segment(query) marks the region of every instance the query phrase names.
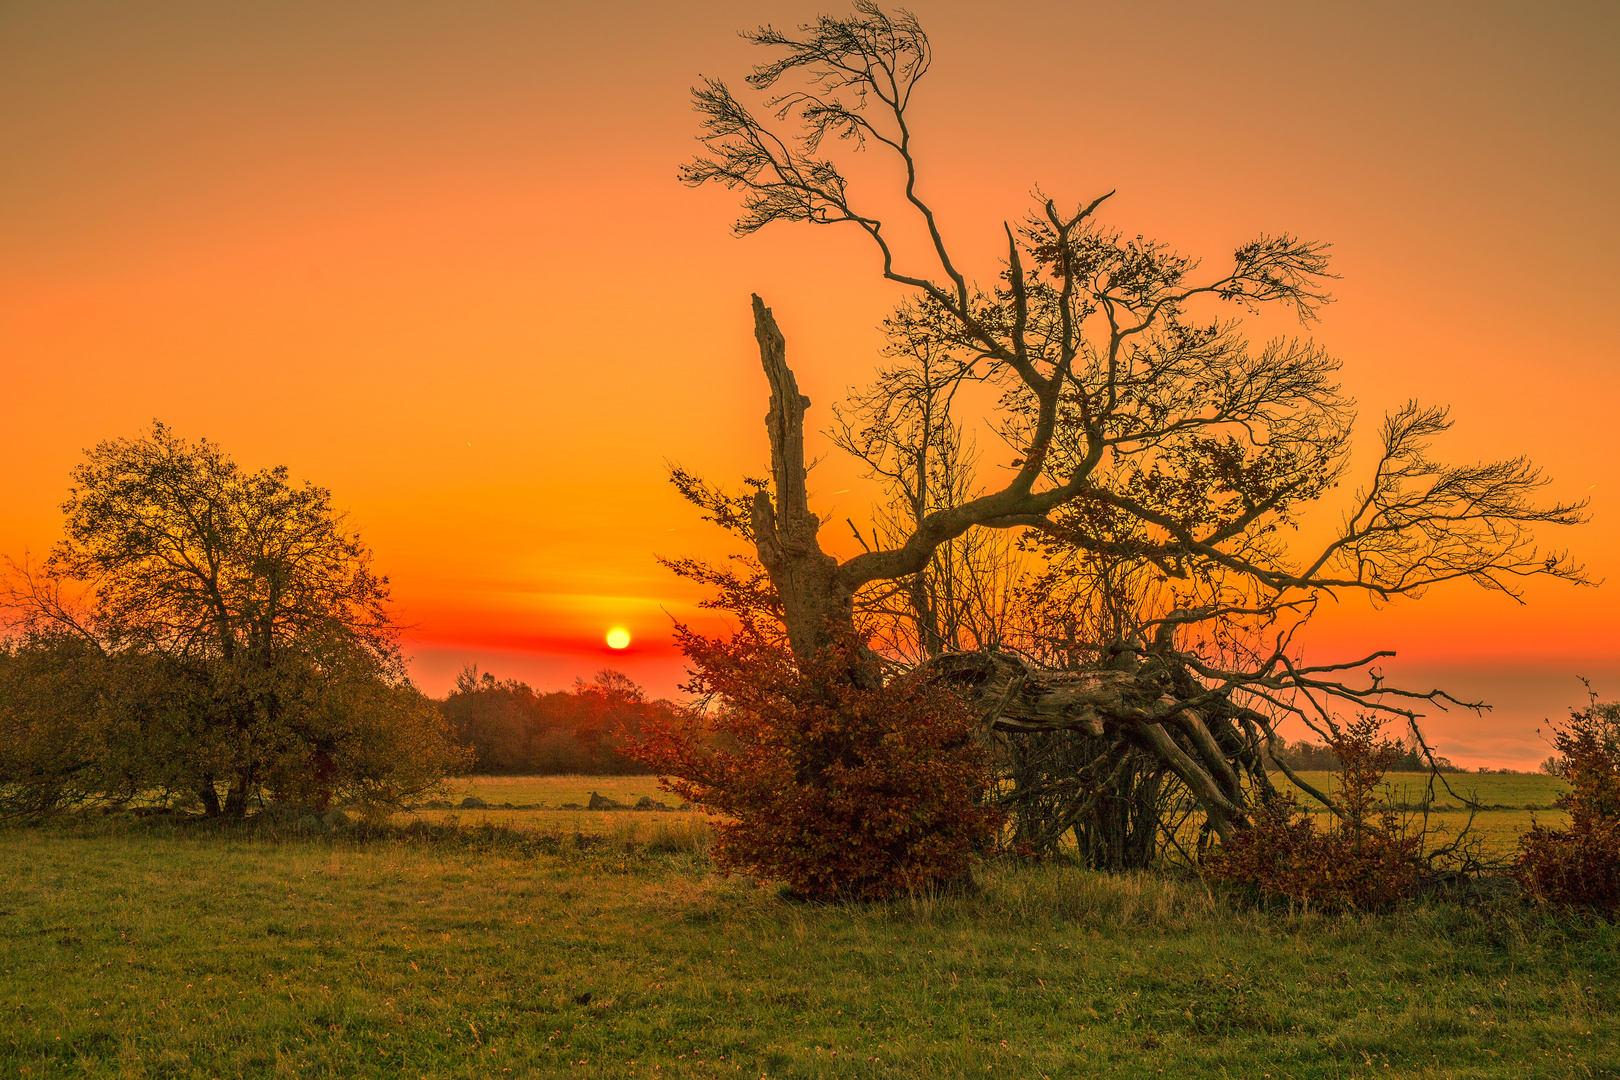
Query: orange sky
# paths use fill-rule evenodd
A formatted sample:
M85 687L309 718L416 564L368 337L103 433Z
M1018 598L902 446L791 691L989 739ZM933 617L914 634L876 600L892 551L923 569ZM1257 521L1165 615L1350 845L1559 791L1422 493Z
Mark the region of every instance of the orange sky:
M120 8L64 1L0 8L0 363L7 406L0 430L0 554L44 553L55 539L69 471L84 446L164 420L185 436L216 439L247 467L279 463L334 490L393 579L423 688L440 694L466 660L552 688L611 662L658 693L671 693L681 668L667 641L671 617L691 618L693 593L657 567L652 555L717 554L727 547L664 481L666 459L725 482L762 469L764 397L747 304L755 290L775 309L815 418L871 368L878 321L902 294L878 279L876 258L852 233L777 226L743 242L730 238L733 198L675 182L696 130L686 91L700 73L739 80L755 57L734 31L764 21L792 25L819 9L795 4L177 3ZM1620 20L1613 5L1170 3L1128 5L917 3L937 58L914 109L924 187L973 277L993 278L1002 220L1025 214L1035 184L1065 203L1117 187L1108 221L1210 259L1265 229L1333 241L1339 283L1315 335L1341 357L1367 426L1410 396L1454 405L1453 460L1530 453L1556 479L1551 495L1592 498L1593 524L1560 537L1601 577L1620 582L1617 289ZM1581 699L1577 674L1620 697L1620 635L1610 592L1551 584L1532 587L1527 607L1458 587L1382 611L1349 601L1310 638L1311 656L1396 647L1389 674L1498 702L1491 716L1431 719L1444 752L1469 763L1527 763L1545 755L1533 727ZM829 456L814 478L822 511L859 516L871 501L849 465ZM601 643L616 623L636 636L623 654Z

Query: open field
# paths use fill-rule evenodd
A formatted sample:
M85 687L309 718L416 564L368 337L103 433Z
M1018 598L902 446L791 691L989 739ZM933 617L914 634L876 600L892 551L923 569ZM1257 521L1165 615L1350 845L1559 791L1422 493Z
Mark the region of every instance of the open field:
M1450 792L1436 780L1431 809L1445 812L1465 810L1469 800L1491 809L1514 810L1553 810L1556 798L1569 787L1563 779L1548 775L1520 775L1457 773L1443 775ZM1386 775L1389 802L1416 807L1428 798L1429 773L1391 773ZM1303 771L1298 774L1302 780L1331 795L1336 787L1336 773L1316 771ZM1288 780L1281 774L1273 774L1275 783L1286 785Z
M1620 933L1614 927L1555 921L1514 900L1477 908L1417 904L1396 915L1329 919L1250 911L1193 881L1102 876L1064 866L986 865L976 895L860 907L798 905L746 880L713 876L695 845L491 828L342 831L317 839L281 839L249 827L101 819L0 832L0 1076L358 1076L913 1077L993 1076L1577 1077L1620 1076ZM597 814L652 826L663 814Z
M454 778L448 782L454 802L471 795L493 804L560 806L567 803L585 803L593 791L626 803L644 795L671 804L679 801L660 790L656 776L598 776L566 775L562 776L475 776ZM1457 795L1453 796L1437 785L1435 809L1463 809L1467 798L1486 806L1531 810L1552 808L1556 796L1568 788L1564 780L1554 776L1458 773L1445 776ZM1424 798L1428 773L1391 773L1386 777L1392 800L1416 804ZM1303 771L1300 777L1322 790L1331 792L1336 777L1332 772ZM1282 774L1273 774L1277 783L1287 783Z
M1479 856L1494 863L1509 859L1516 853L1518 839L1534 822L1559 829L1568 825L1568 814L1553 807L1557 796L1568 787L1562 779L1544 775L1446 774L1451 793L1436 782L1432 799L1428 793L1428 773L1393 773L1386 776L1387 798L1392 805L1416 808L1428 801L1430 809L1426 817L1413 809L1406 812L1414 827L1425 824L1432 830L1434 843L1448 843L1466 826L1470 826L1472 838L1477 839ZM1301 779L1331 796L1336 790L1336 773L1300 772ZM1321 813L1327 813L1313 800L1301 794L1301 805ZM1485 808L1472 815L1466 806L1469 800ZM1288 783L1280 774L1273 777L1281 786Z
M504 803L555 808L571 803L586 804L593 792L619 801L633 804L637 798L644 796L675 806L680 800L661 791L655 776L601 776L563 775L559 776L477 776L454 778L448 782L455 803L468 796L478 797L494 805Z
M631 805L642 795L674 806L678 800L660 791L655 777L637 776L607 777L571 776L541 777L499 777L477 776L451 780L451 803L472 796L491 804L487 809L423 809L393 817L393 823L402 825L414 820L465 825L492 825L523 829L593 833L614 832L625 838L652 834L653 822L685 821L700 829L706 816L698 811L661 813L637 822L626 821L624 815L558 809L566 803L586 804L592 791ZM1557 828L1567 824L1567 814L1551 807L1566 784L1557 777L1486 774L1454 774L1448 777L1456 796L1438 788L1427 820L1438 844L1448 841L1470 820L1463 799L1471 799L1489 808L1473 816L1472 830L1486 859L1504 860L1514 855L1519 837L1534 821ZM1415 807L1424 801L1427 774L1389 774L1390 801ZM1323 772L1303 772L1301 779L1331 794L1336 775ZM1302 806L1317 808L1313 800L1301 795ZM521 809L500 809L505 802ZM1279 773L1276 782L1287 783Z
M477 776L451 779L449 786L451 809L423 808L395 815L390 821L397 826L420 820L437 824L482 825L549 832L614 833L624 838L641 837L680 821L693 828L704 829L707 815L696 810L658 812L654 815L561 809L567 804L586 805L593 792L631 806L642 796L676 807L680 801L660 791L656 777L646 776ZM485 809L464 809L459 804L467 797L479 798L490 805Z

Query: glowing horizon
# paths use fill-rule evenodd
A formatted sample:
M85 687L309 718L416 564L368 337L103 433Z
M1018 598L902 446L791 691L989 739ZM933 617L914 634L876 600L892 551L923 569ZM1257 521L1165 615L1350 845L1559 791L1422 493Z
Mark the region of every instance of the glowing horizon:
M743 550L683 503L665 479L666 460L727 486L763 470L765 394L747 304L755 291L775 310L818 431L847 386L868 379L881 343L875 327L905 292L881 282L872 249L844 230L774 227L740 242L728 230L738 208L723 191L683 189L674 172L695 150L687 90L702 72L738 82L758 57L734 32L766 21L789 26L846 3L587 6L289 5L233 10L185 0L161 11L109 12L69 2L0 11L0 127L14 163L0 178L0 347L14 409L0 437L0 555L48 551L81 449L163 420L187 438L212 438L245 467L276 465L332 490L392 581L418 684L439 695L465 661L553 688L613 666L667 697L684 677L671 625L721 625L655 557L720 557ZM1596 580L1620 574L1613 415L1620 402L1620 362L1611 332L1619 228L1616 66L1605 52L1617 15L1601 4L1548 11L1378 5L1342 11L1254 4L1092 11L1046 2L1009 17L955 0L918 7L936 58L916 101L921 180L971 278L987 282L997 270L1003 223L1027 213L1035 184L1065 203L1117 188L1106 220L1218 263L1240 241L1280 231L1334 242L1335 300L1315 327L1265 323L1255 334L1310 333L1342 359L1364 442L1384 410L1413 397L1451 404L1458 428L1436 453L1457 462L1529 454L1551 476L1548 498L1592 498L1593 524L1544 538L1583 557ZM1472 764L1533 763L1536 723L1582 701L1578 674L1620 698L1620 630L1601 589L1530 582L1525 606L1463 586L1383 609L1346 597L1313 626L1308 647L1326 657L1398 649L1388 670L1505 703L1483 721L1442 713L1429 721L1444 753ZM813 505L834 522L865 517L874 489L822 440ZM1023 55L1034 25L1053 41L1087 42L1075 66L985 61ZM826 528L822 541L841 557L856 549L847 529Z

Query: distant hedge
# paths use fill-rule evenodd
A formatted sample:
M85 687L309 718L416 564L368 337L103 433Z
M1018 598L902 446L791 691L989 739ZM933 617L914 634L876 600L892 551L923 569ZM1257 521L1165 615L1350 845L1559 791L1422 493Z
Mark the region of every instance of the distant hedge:
M674 718L679 708L667 700L646 701L643 690L622 673L604 669L589 683L579 680L567 691L539 692L517 679L501 681L469 664L458 677L455 687L439 706L457 741L470 749L474 756L473 771L483 774L526 775L588 774L599 775L649 774L649 768L621 753L627 739L637 739L648 720Z
M1338 771L1341 765L1339 757L1329 745L1301 740L1291 743L1281 739L1282 745L1278 758L1290 768L1299 771ZM1388 771L1397 772L1427 772L1430 765L1414 739L1399 744ZM1469 771L1455 765L1447 758L1436 755L1435 762L1440 772L1464 772Z

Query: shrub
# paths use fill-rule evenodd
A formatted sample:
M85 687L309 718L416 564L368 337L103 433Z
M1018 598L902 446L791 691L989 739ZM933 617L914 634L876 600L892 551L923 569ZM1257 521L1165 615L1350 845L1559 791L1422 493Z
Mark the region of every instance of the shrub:
M1251 827L1211 855L1207 868L1212 876L1250 889L1266 897L1317 905L1326 910L1383 908L1415 891L1421 866L1422 835L1409 835L1399 817L1375 792L1400 751L1400 746L1381 737L1378 718L1364 717L1338 731L1327 743L1339 761L1339 789L1334 798L1335 823L1321 830L1290 794L1280 794L1260 804Z
M998 835L1002 814L984 798L992 782L988 752L974 737L973 717L960 697L912 672L870 689L855 686L849 666L862 661L858 642L827 648L817 662L800 667L788 650L746 630L728 640L708 639L680 627L679 644L695 666L690 690L718 699L719 709L649 726L635 753L661 773L666 790L731 819L717 821L713 857L718 867L782 881L807 899L875 899L967 880L972 860Z
M110 656L82 637L34 632L17 641L0 642L0 815L42 815L98 797L126 801L147 787L178 786L176 775L166 770L144 736L146 729L172 718L172 710L162 709L161 695L153 692L164 672L153 657Z
M36 816L87 803L182 795L185 805L204 806L203 793L216 795L213 778L231 769L252 779L242 801L267 799L325 810L335 803L392 809L436 788L446 773L465 764L435 706L396 671L377 663L370 652L328 640L321 649L286 649L273 667L181 660L150 650L108 650L84 637L36 632L0 647L0 815ZM230 729L215 719L223 714L235 722Z
M1557 798L1557 805L1571 814L1568 829L1550 829L1535 823L1520 840L1516 868L1517 880L1535 897L1558 906L1594 908L1613 920L1620 912L1620 702L1592 703L1585 710L1573 710L1567 727L1554 728L1554 743L1559 755L1556 770L1571 787Z

